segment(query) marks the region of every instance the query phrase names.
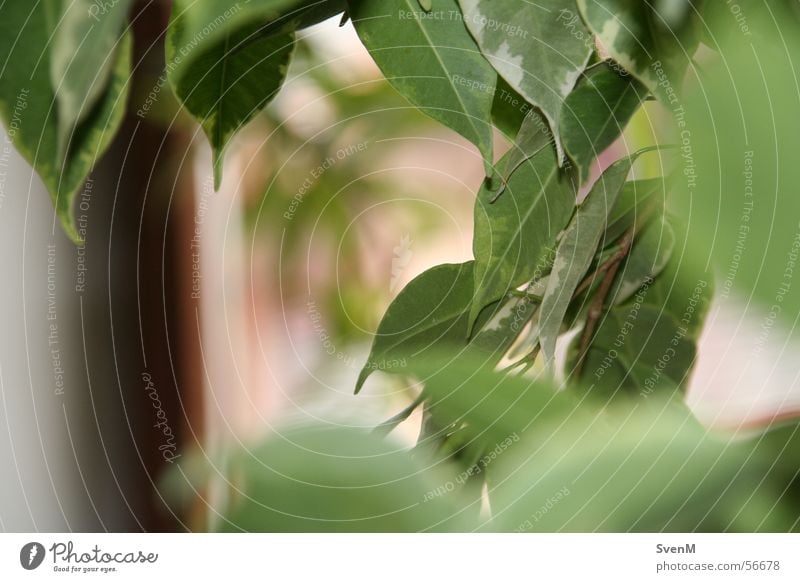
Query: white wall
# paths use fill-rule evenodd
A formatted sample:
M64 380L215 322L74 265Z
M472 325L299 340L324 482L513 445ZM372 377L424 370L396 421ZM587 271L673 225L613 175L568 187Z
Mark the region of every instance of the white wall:
M92 417L85 404L87 387L81 344L79 299L74 290L75 248L53 224L52 205L39 180L9 144L6 134L0 136L0 315L0 465L3 469L0 481L0 530L7 531L99 529L98 520L84 489L82 477L90 484L94 479L93 460L86 453L86 428ZM57 390L55 354L59 356L65 373L63 390ZM51 331L57 343L49 344Z

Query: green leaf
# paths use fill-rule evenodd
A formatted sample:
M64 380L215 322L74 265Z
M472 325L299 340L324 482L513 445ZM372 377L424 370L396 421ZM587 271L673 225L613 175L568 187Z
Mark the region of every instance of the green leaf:
M217 0L213 2L197 2L193 3L189 0L177 0L173 7L168 37L186 43L167 47L168 54L172 51L177 58L169 60L168 66L179 71L191 65L192 55L197 49L219 44L237 30L258 25L260 30L265 34L269 32L274 34L294 30L315 24L342 12L347 6L346 0L250 0L246 2L238 2L234 0Z
M294 22L282 13L298 3L286 1L255 1L242 8L239 3L228 2L201 10L194 10L194 0L177 0L173 7L173 16L169 26L167 42L167 58L170 83L179 99L201 125L212 146L214 157L215 188L220 186L225 149L232 137L276 96L284 81L294 46ZM286 22L285 26L275 27L275 21ZM251 18L243 22L242 13Z
M654 279L664 270L672 255L676 243L674 231L668 219L662 213L657 219L650 222L636 238L630 251L622 266L609 295L615 303L623 303L627 300L648 281Z
M515 141L507 154L498 166L498 170L502 179L501 187L495 192L493 201L500 197L504 192L509 179L516 169L526 160L531 158L544 148L553 144L553 135L545 119L521 97L503 81L504 88L498 87L498 91L495 101L495 108L492 113L496 123L500 122L500 129Z
M347 10L347 0L312 0L309 4L307 0L306 1L307 6L301 6L296 10L297 14L291 12L292 19L297 23L296 27L298 30L306 28L327 20L332 17L340 15L344 18L346 15L342 14Z
M72 135L65 158L58 155L58 117L55 106L56 96L51 77L52 47L47 41L57 36L61 2L57 0L43 0L33 4L23 3L5 4L0 10L0 62L4 63L0 88L0 115L15 147L34 168L42 179L52 198L57 215L66 233L77 242L80 238L76 229L72 205L75 193L79 190L94 165L110 144L123 119L128 94L131 63L131 36L126 34L119 45L108 86Z
M467 317L472 300L474 262L468 262L463 264L449 264L436 266L415 278L402 290L391 304L379 325L368 360L359 376L356 387L356 394L374 370L396 373L408 373L409 362L421 356L427 350L445 345L466 347Z
M713 280L709 274L695 268L687 257L674 251L667 268L653 281L647 282L628 301L612 307L605 313L593 338L586 357L583 382L590 392L600 393L608 397L629 392L646 398L654 393L672 393L685 387L695 360L697 343L712 296Z
M753 443L740 439L732 440L704 431L680 403L660 400L618 403L588 423L585 418L555 418L549 423L537 423L525 440L500 457L493 467L501 477L489 491L493 513L491 529L498 531L543 532L740 532L797 530L800 517L799 508L788 503L786 492L790 480L772 465L775 455L753 454Z
M437 488L449 482L451 472L423 466L414 460L409 453L388 441L363 431L347 428L312 426L285 431L253 450L244 451L234 458L227 473L233 476L236 494L230 501L219 527L220 531L281 532L402 532L468 530L475 526L464 515L458 494L436 495Z
M560 160L564 159L559 133L559 119L564 100L574 88L580 74L586 66L593 51L592 39L575 10L574 0L542 0L535 2L505 2L494 0L459 0L469 29L486 57L505 80L528 101L542 110L555 135Z
M619 70L619 66L612 62L606 61L589 67L581 77L572 93L566 99L565 104L561 111L560 124L561 137L565 150L580 170L581 182L585 182L589 176L592 162L619 137L647 94L646 89L630 75Z
M492 204L502 195L506 188L511 175L518 169L520 165L538 153L545 148L553 145L553 137L545 119L532 108L524 118L516 134L515 142L511 148L498 164L498 169L502 182L500 187L495 191L491 200Z
M531 158L545 148L553 144L553 136L545 120L536 111L532 110L525 117L521 125L514 144L504 159L501 170L504 185L508 183L511 176L523 162ZM498 198L502 191L494 195Z
M423 395L428 398L428 410L439 427L459 426L466 436L465 441L490 448L500 443L505 443L505 448L517 441L535 424L556 417L562 418L578 413L577 400L573 394L556 391L547 383L495 372L476 359L460 358L456 359L433 352L415 364L415 369L424 382Z
M800 470L800 424L795 413L793 421L777 423L773 421L767 426L768 430L753 440L751 451L754 458L764 459L770 465L770 471L764 477L773 482L785 492L785 497L791 508L785 515L788 522L797 530L800 525L800 520L791 524L791 515L800 513L800 479L798 479L798 470ZM784 527L779 531L789 531L790 527Z
M532 106L509 85L502 77L498 77L496 90L493 103L492 112L492 119L497 128L510 140L515 140L520 130L522 124L527 115L533 111Z
M417 361L434 348L438 354L449 353L452 358L471 358L490 368L497 364L538 308L538 303L527 297L506 297L490 305L480 313L474 336L467 344L468 322L467 317L473 298L474 261L461 264L447 264L434 267L418 276L405 287L390 305L377 330L369 357L357 381L356 394L375 369L391 373L408 374Z
M507 295L510 291L547 273L551 265L556 238L568 222L575 205L576 192L571 177L567 172L559 168L554 147L546 147L518 167L508 180L507 191L492 204L496 194L485 185L478 194L475 209L475 232L473 246L475 257L475 298L471 308L470 321L474 322L483 308ZM508 161L505 157L499 164L500 168Z
M800 96L792 80L800 66L800 23L788 6L781 3L769 4L769 11L763 2L749 1L741 5L747 14L751 35L744 37L736 27L725 41L720 40L720 61L714 61L702 83L688 91L684 103L685 119L680 119L678 129L684 132L680 177L670 195L676 215L683 217L688 226L692 255L701 265L710 261L720 277L720 298L725 301L741 298L746 314L764 321L765 329L777 321L787 330L797 329L797 316L800 311L799 272L797 262L800 251L800 198L795 194L800 183L800 164L796 161L800 147ZM716 31L732 28L734 22L729 11L720 9L720 20L708 22L715 38L723 39ZM736 64L727 71L724 62Z
M695 20L698 6L702 5L702 0L686 0L691 6L677 21L665 18L650 2L637 2L629 0L576 0L584 20L611 57L637 78L653 93L669 103L674 103L675 96L680 90L686 71L699 43Z
M95 0L71 0L63 4L63 12L54 42L51 61L52 84L56 89L58 112L59 156L63 156L70 138L80 121L86 118L106 90L122 40L123 30L133 0L120 0L106 4L99 3Z
M432 0L430 13L420 10L416 0L353 0L351 4L351 16L360 38L388 80L398 92L428 115L452 129L476 145L483 156L487 176L493 176L493 136L491 118L496 89L497 76L466 29L456 0Z
M556 340L560 333L563 322L574 293L586 274L596 253L607 224L608 217L615 204L633 164L638 156L650 150L643 150L616 162L603 173L575 214L559 244L543 300L540 318L540 339L543 356L548 365L552 365L555 355Z
M468 346L480 350L483 361L490 361L496 364L510 347L539 308L539 301L533 297L523 296L512 296L495 306L491 305L484 310L479 317L479 321L476 327L477 331Z
M603 238L607 246L611 245L633 226L638 218L648 209L649 204L653 203L664 204L665 181L663 177L630 181L625 184L621 193L608 220L608 225Z

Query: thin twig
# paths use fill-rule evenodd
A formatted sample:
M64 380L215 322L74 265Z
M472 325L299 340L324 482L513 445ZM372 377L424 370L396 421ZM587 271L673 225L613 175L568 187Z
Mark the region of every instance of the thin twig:
M575 378L580 379L590 345L597 327L605 309L608 296L623 260L631 249L636 231L636 225L627 231L622 240L619 248L610 261L600 286L590 306L586 324L581 337L579 352L575 370Z
M614 265L620 261L620 256L621 248L600 265L589 275L584 279L578 287L573 295L573 298L579 296L591 286L599 275L601 275Z
M645 207L636 223L628 230L620 241L617 251L599 266L580 283L573 295L573 298L577 297L590 288L598 276L604 273L616 264L630 252L630 248L635 238L649 221L657 206L656 204L651 204Z

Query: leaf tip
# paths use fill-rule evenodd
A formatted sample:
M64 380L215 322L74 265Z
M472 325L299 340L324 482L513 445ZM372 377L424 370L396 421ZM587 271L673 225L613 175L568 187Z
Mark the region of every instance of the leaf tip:
M77 222L73 212L69 211L65 212L58 211L57 214L62 230L64 233L74 245L79 246L85 244L85 241L80 234L76 226Z
M81 236L75 227L75 226L71 220L65 220L61 222L65 233L71 241L71 242L77 246L84 245L85 241Z
M494 204L500 197L504 193L507 188L507 183L501 176L500 181L500 185L496 190L489 190L492 194L489 200L489 204Z
M356 395L358 395L362 389L364 384L371 373L370 367L366 366L360 372L355 386L354 393Z
M468 316L467 324L467 328L466 339L468 341L472 338L476 331L476 327L478 318L483 308L480 302L474 300L471 304Z

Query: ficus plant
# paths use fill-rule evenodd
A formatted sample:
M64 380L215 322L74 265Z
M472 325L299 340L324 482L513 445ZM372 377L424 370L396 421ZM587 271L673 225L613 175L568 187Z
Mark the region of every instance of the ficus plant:
M657 484L675 474L689 504L666 516L652 503L642 528L723 527L722 507L752 495L764 482L726 489L736 471L769 472L783 449L761 440L732 448L710 439L680 402L696 360L698 339L714 292L714 278L705 261L690 258L696 229L682 212L682 193L693 194L697 178L678 105L686 99L686 78L701 79L700 56L722 50L723 32L737 23L708 27L721 20L714 0L289 0L174 0L166 36L165 77L177 100L202 128L212 148L215 183L219 188L231 139L275 98L286 78L299 31L335 16L351 24L390 85L412 105L470 143L485 177L475 196L473 260L434 266L403 288L386 310L354 390L361 391L375 371L403 376L419 384L418 396L407 409L377 429L383 435L421 408L422 427L414 457L453 459L468 478L456 479L473 510L487 483L496 528L524 530L562 527L541 515L533 522L509 508L532 491L531 482L544 483L526 503L532 516L599 454L608 462L593 467L597 484L615 480L617 488L637 487L636 476L611 473L609 465L627 466L638 455L669 451L650 479ZM132 0L42 0L2 7L0 23L0 113L14 144L43 178L64 231L77 242L81 237L73 212L75 194L111 142L126 111L132 62L128 17ZM678 128L655 145L632 152L618 146L631 118L655 103ZM643 407L636 421L618 411L605 418L621 428L609 431L595 415L619 404ZM604 525L585 513L575 528L632 528L629 515ZM699 486L722 501L713 511L695 515ZM570 492L573 518L592 493L576 485ZM797 528L797 522L769 511L763 520L778 529ZM499 449L515 448L519 465L494 463ZM433 511L438 528L476 527L446 518ZM242 511L243 527L263 527L252 508ZM670 408L667 421L644 405L655 400ZM637 163L647 160L661 172L637 177ZM776 477L784 488L797 486L791 469ZM47 46L41 53L13 50L20 44ZM774 5L796 21L791 2ZM413 518L407 523L374 527L422 528ZM723 457L729 460L711 470L701 463ZM647 509L644 499L618 499ZM311 435L308 442L331 443L328 438ZM553 474L544 470L569 457ZM517 441L545 444L524 449ZM557 434L561 444L547 444Z

